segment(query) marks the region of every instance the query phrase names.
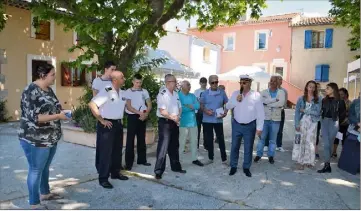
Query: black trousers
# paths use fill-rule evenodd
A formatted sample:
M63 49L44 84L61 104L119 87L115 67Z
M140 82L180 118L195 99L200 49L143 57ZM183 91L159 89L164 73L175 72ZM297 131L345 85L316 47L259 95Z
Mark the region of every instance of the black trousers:
M199 111L198 112L196 115L196 118L198 130L198 145L197 145L199 149L200 140L200 137L202 125L203 116L203 112ZM204 140L205 140L203 136L203 146L206 147L206 144Z
M166 165L166 155L168 154L170 160L171 170L173 171L177 171L182 169L179 160L179 128L174 121L163 118L159 118L158 123L158 129L159 137L157 149L157 158L155 166L154 172L161 175L164 173Z
M214 158L214 135L213 130L215 131L218 142L222 160L223 161L227 160L227 156L226 153L224 136L223 127L223 123L203 123L203 129L204 133L205 143L207 143L208 157L211 160L215 159Z
M122 149L123 143L123 128L121 120L107 120L112 122L112 128L105 127L99 122L97 125L97 135L96 156L98 159L97 168L99 176L99 180L100 182L108 180L110 174L115 175L119 175L121 168Z
M128 114L127 135L126 141L125 162L127 167L132 168L134 160L135 155L134 154L134 141L136 136L137 138L137 163L139 164L143 164L147 162L146 157L146 145L145 141L146 129L146 121L143 121L139 120L140 115L136 114Z

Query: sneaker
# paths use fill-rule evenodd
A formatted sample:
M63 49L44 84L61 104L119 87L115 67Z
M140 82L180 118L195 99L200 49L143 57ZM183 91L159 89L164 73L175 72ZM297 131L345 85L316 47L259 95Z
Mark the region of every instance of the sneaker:
M265 146L264 149L264 151L268 151L268 146Z
M281 152L285 152L286 151L282 148L284 147L278 147L278 149L277 150Z
M223 166L224 165L228 165L228 161L226 160L224 161L222 161Z

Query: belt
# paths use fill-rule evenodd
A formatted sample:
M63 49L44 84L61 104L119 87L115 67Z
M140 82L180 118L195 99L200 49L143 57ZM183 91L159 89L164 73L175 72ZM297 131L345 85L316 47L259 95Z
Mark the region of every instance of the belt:
M235 120L238 124L243 125L248 125L256 121L257 120L254 120L248 123L239 123Z
M109 119L105 118L103 119L108 121L115 122L120 122L123 120L121 119Z

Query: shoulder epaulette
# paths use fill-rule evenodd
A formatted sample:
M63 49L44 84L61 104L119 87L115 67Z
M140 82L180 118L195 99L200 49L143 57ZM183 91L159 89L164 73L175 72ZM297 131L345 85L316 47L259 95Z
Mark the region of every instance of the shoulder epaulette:
M112 87L107 87L104 89L108 92L112 90Z
M165 89L161 91L162 96L163 95L167 92L166 91Z

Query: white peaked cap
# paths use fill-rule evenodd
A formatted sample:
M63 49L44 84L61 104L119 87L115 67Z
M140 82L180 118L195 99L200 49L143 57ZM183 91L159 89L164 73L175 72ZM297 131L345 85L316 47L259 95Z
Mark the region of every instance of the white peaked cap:
M239 76L240 80L245 79L253 80L253 78L248 75L241 75Z

